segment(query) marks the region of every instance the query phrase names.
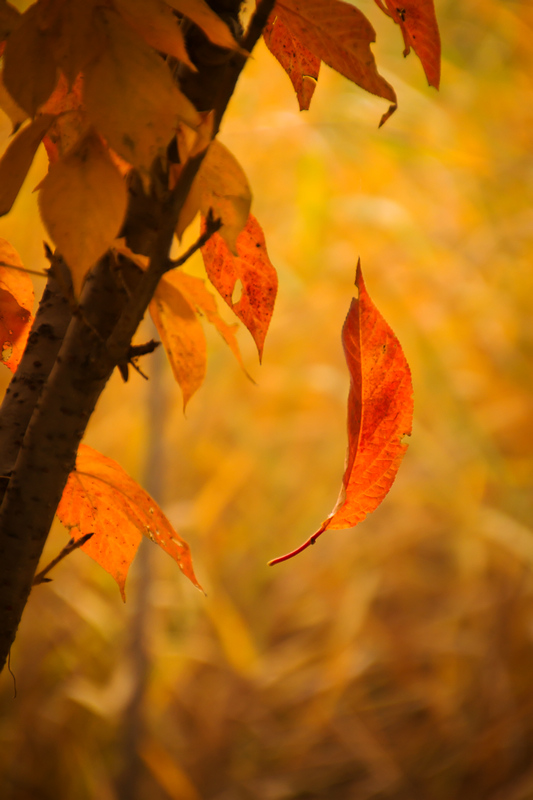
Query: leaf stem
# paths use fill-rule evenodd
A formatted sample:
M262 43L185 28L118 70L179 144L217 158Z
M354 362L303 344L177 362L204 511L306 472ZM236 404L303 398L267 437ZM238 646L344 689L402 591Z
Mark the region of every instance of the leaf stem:
M323 525L319 530L307 539L303 544L286 554L275 558L269 561L267 565L271 566L286 561L297 555L307 549L310 545L314 545L317 539L326 529Z
M213 234L219 230L222 225L222 220L218 218L214 218L211 208L206 218L206 229L200 236L196 242L190 247L177 259L173 260L169 260L165 272L181 266L198 250L210 239Z

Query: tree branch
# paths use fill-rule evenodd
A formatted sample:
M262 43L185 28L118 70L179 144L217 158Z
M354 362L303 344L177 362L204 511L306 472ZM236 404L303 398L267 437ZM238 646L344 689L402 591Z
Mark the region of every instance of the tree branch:
M125 229L146 245L144 252L149 255L149 267L143 274L131 268L127 278L127 290L117 274L116 266L108 253L88 275L80 306L80 313L72 318L57 358L38 400L26 430L0 510L0 562L2 571L0 583L0 667L5 663L33 582L39 559L68 476L74 467L77 449L98 399L115 366L126 359L132 337L168 264L168 257L179 215L204 155L200 154L185 164L175 188L169 193L166 174L157 163L152 172L153 193L148 197L134 180L132 185ZM230 58L226 69L216 76L218 91L215 111L217 129L247 57L236 52ZM244 40L248 50L253 49L275 0L261 0ZM148 211L147 218L139 214L139 203L144 203Z

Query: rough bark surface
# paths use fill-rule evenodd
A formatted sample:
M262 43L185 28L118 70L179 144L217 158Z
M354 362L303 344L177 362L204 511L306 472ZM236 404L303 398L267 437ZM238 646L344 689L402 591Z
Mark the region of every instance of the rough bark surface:
M145 312L161 276L168 267L168 256L179 214L202 159L202 154L187 163L176 186L169 193L166 172L161 164L154 165L152 194L147 197L138 182L133 181L130 188L130 201L125 226L126 237L136 251L149 255L149 269L142 274L126 259L118 265L106 254L87 279L79 310L73 315L56 356L43 330L33 343L31 359L26 365L47 363L49 374L42 367L33 391L28 390L23 415L16 424L10 447L12 452L18 450L12 469L7 462L9 479L0 510L0 667L5 663L30 592L40 556L69 473L74 467L77 449L98 399L115 366L126 362L131 340ZM206 97L213 101L218 126L247 57L240 53L232 53L216 71L202 69L201 58L197 63L200 73L198 86L205 86ZM261 0L241 46L250 52L258 40L275 0ZM0 412L0 437L6 434L3 408ZM44 314L47 301L44 296L37 316ZM227 3L221 3L221 10L227 11ZM239 6L233 1L230 12ZM54 333L54 348L59 343ZM217 11L216 0L211 5Z

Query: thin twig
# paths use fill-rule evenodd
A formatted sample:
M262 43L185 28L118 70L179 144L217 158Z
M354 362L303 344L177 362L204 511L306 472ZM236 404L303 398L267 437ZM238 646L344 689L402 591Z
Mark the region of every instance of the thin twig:
M11 648L10 648L8 653L7 662L7 667L10 674L13 680L13 684L14 692L13 699L16 699L17 695L17 688L16 677L14 673L11 668Z
M0 261L0 267L4 267L10 269L25 272L29 274L45 278L49 275L45 272L34 270L28 268L6 263L7 262Z
M50 581L51 579L45 577L50 570L55 566L64 558L76 549L77 549L87 542L94 534L94 532L85 534L75 541L72 537L67 544L53 560L40 572L34 577L33 586Z
M177 259L168 261L168 265L165 272L181 266L198 250L210 239L212 235L220 229L222 225L222 220L218 218L216 220L212 213L212 209L210 209L206 218L206 230L203 232L195 243Z

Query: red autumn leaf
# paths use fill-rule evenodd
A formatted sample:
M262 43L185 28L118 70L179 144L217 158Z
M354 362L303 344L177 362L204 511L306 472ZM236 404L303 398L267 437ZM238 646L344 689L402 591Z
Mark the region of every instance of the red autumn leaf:
M85 445L81 444L78 451L75 471L70 473L57 513L62 524L70 530L71 536L75 540L88 533L94 534L81 548L115 578L125 601L124 586L129 568L143 535L148 537L174 558L184 575L190 579L194 585L201 589L195 577L188 544L176 533L168 520L155 502L117 463Z
M348 453L341 491L334 509L315 534L297 549L270 562L278 563L295 555L308 547L325 531L352 527L362 520L381 503L392 485L407 447L402 438L411 433L413 409L413 391L410 370L398 339L372 302L366 290L359 263L356 278L359 299L353 299L342 331L342 340L351 380L348 403Z
M215 233L201 249L208 277L225 301L249 330L257 346L260 360L262 356L264 342L274 307L278 283L277 274L268 257L263 231L254 216L250 214L245 227L236 239L238 257L233 256L227 245L219 234ZM238 280L242 287L242 294L236 302L232 300Z
M405 45L404 56L408 55L412 46L421 62L429 84L438 89L440 82L440 71L441 47L439 31L434 8L434 0L403 0L399 2L395 0L376 0L377 5L400 26Z
M391 101L392 105L382 118L379 125L384 123L397 107L396 95L393 88L378 72L370 46L375 40L375 31L366 17L355 7L341 0L278 0L275 7L275 12L294 38L298 40L304 47L329 66L367 91Z
M297 94L300 110L309 110L311 99L315 89L321 63L320 59L299 41L291 32L290 28L284 23L283 12L278 13L277 7L271 15L263 32L263 37L268 48L287 73Z
M25 271L17 251L5 240L0 238L0 359L11 371L15 372L24 351L33 320L32 311L34 299L33 285L29 276Z

